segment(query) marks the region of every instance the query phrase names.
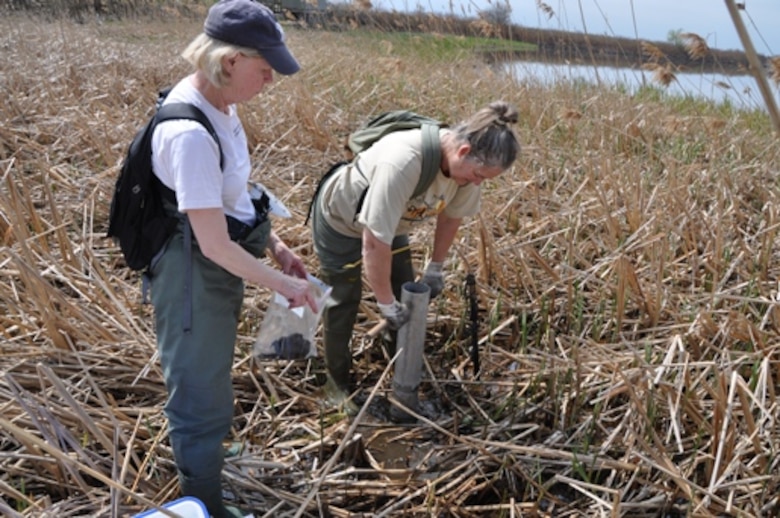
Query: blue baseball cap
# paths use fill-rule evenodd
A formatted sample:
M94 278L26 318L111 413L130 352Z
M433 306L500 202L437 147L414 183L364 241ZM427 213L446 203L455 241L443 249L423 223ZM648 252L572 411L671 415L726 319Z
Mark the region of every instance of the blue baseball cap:
M255 50L269 63L274 70L283 75L292 75L299 70L300 66L286 46L284 40L284 31L271 10L264 5L253 0L220 0L209 9L204 25L204 33L213 38L230 44Z

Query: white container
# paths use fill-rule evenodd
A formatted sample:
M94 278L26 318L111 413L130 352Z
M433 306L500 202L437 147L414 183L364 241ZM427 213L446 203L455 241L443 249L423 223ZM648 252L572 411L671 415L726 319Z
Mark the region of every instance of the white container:
M160 506L178 515L182 518L209 518L209 515L203 503L197 498L187 496ZM167 518L169 517L160 511L155 509L137 515L133 518Z

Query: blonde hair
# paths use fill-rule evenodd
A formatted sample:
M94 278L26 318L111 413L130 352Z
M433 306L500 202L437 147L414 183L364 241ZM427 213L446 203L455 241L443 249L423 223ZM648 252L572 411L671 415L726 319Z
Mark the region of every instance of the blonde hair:
M455 125L453 131L458 142L468 143L471 147L470 156L489 166L506 169L514 162L520 149L520 145L516 136L510 125L517 122L518 114L516 109L504 101L495 101L466 120Z
M222 59L226 57L232 57L238 54L243 54L250 57L260 57L259 51L226 43L201 33L185 49L181 54L196 70L200 70L213 85L219 88L224 86L228 83L229 79L222 65Z

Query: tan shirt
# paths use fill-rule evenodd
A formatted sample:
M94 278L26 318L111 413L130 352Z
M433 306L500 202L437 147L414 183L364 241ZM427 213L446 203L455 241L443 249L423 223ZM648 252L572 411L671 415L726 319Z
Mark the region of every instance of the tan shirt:
M465 218L478 213L480 205L480 187L472 184L460 187L452 180L439 171L434 181L423 195L411 199L421 175L422 161L422 137L420 129L391 133L360 154L353 163L341 169L322 186L321 207L327 223L336 231L346 236L358 238L362 236L363 227L368 227L379 240L391 245L394 236L408 233L415 224L436 216L441 213L453 218ZM368 188L359 214L356 214L360 196ZM450 130L440 129L440 137Z

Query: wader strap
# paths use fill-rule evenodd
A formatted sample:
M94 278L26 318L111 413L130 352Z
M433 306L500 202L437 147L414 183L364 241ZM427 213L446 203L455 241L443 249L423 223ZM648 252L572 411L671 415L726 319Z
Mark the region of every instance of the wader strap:
M307 217L304 224L308 225L312 212L313 205L316 203L317 197L323 185L327 178L328 178L340 168L343 166L348 164L349 162L344 161L340 161L331 166L329 170L322 176L318 182L311 200L309 206L307 213Z
M192 326L192 309L193 305L192 298L192 275L193 265L192 256L192 231L189 219L187 216L183 231L184 242L185 264L184 298L183 317L182 325L184 333L190 333Z
M151 282L151 278L148 269L143 272L141 276L142 284L141 290L142 294L142 299L141 303L145 305L150 302L149 297L149 293Z
M192 331L193 297L193 241L192 228L188 217L184 214L183 233L183 243L185 259L184 303L182 317L182 326L183 332L188 333ZM226 216L231 240L238 242L243 239L257 226L267 219L267 212L264 219L257 221L254 227L243 223L232 217ZM142 275L142 303L147 304L149 300L149 292L151 285L151 274L147 268ZM165 246L153 259L151 264L154 264L165 251Z

